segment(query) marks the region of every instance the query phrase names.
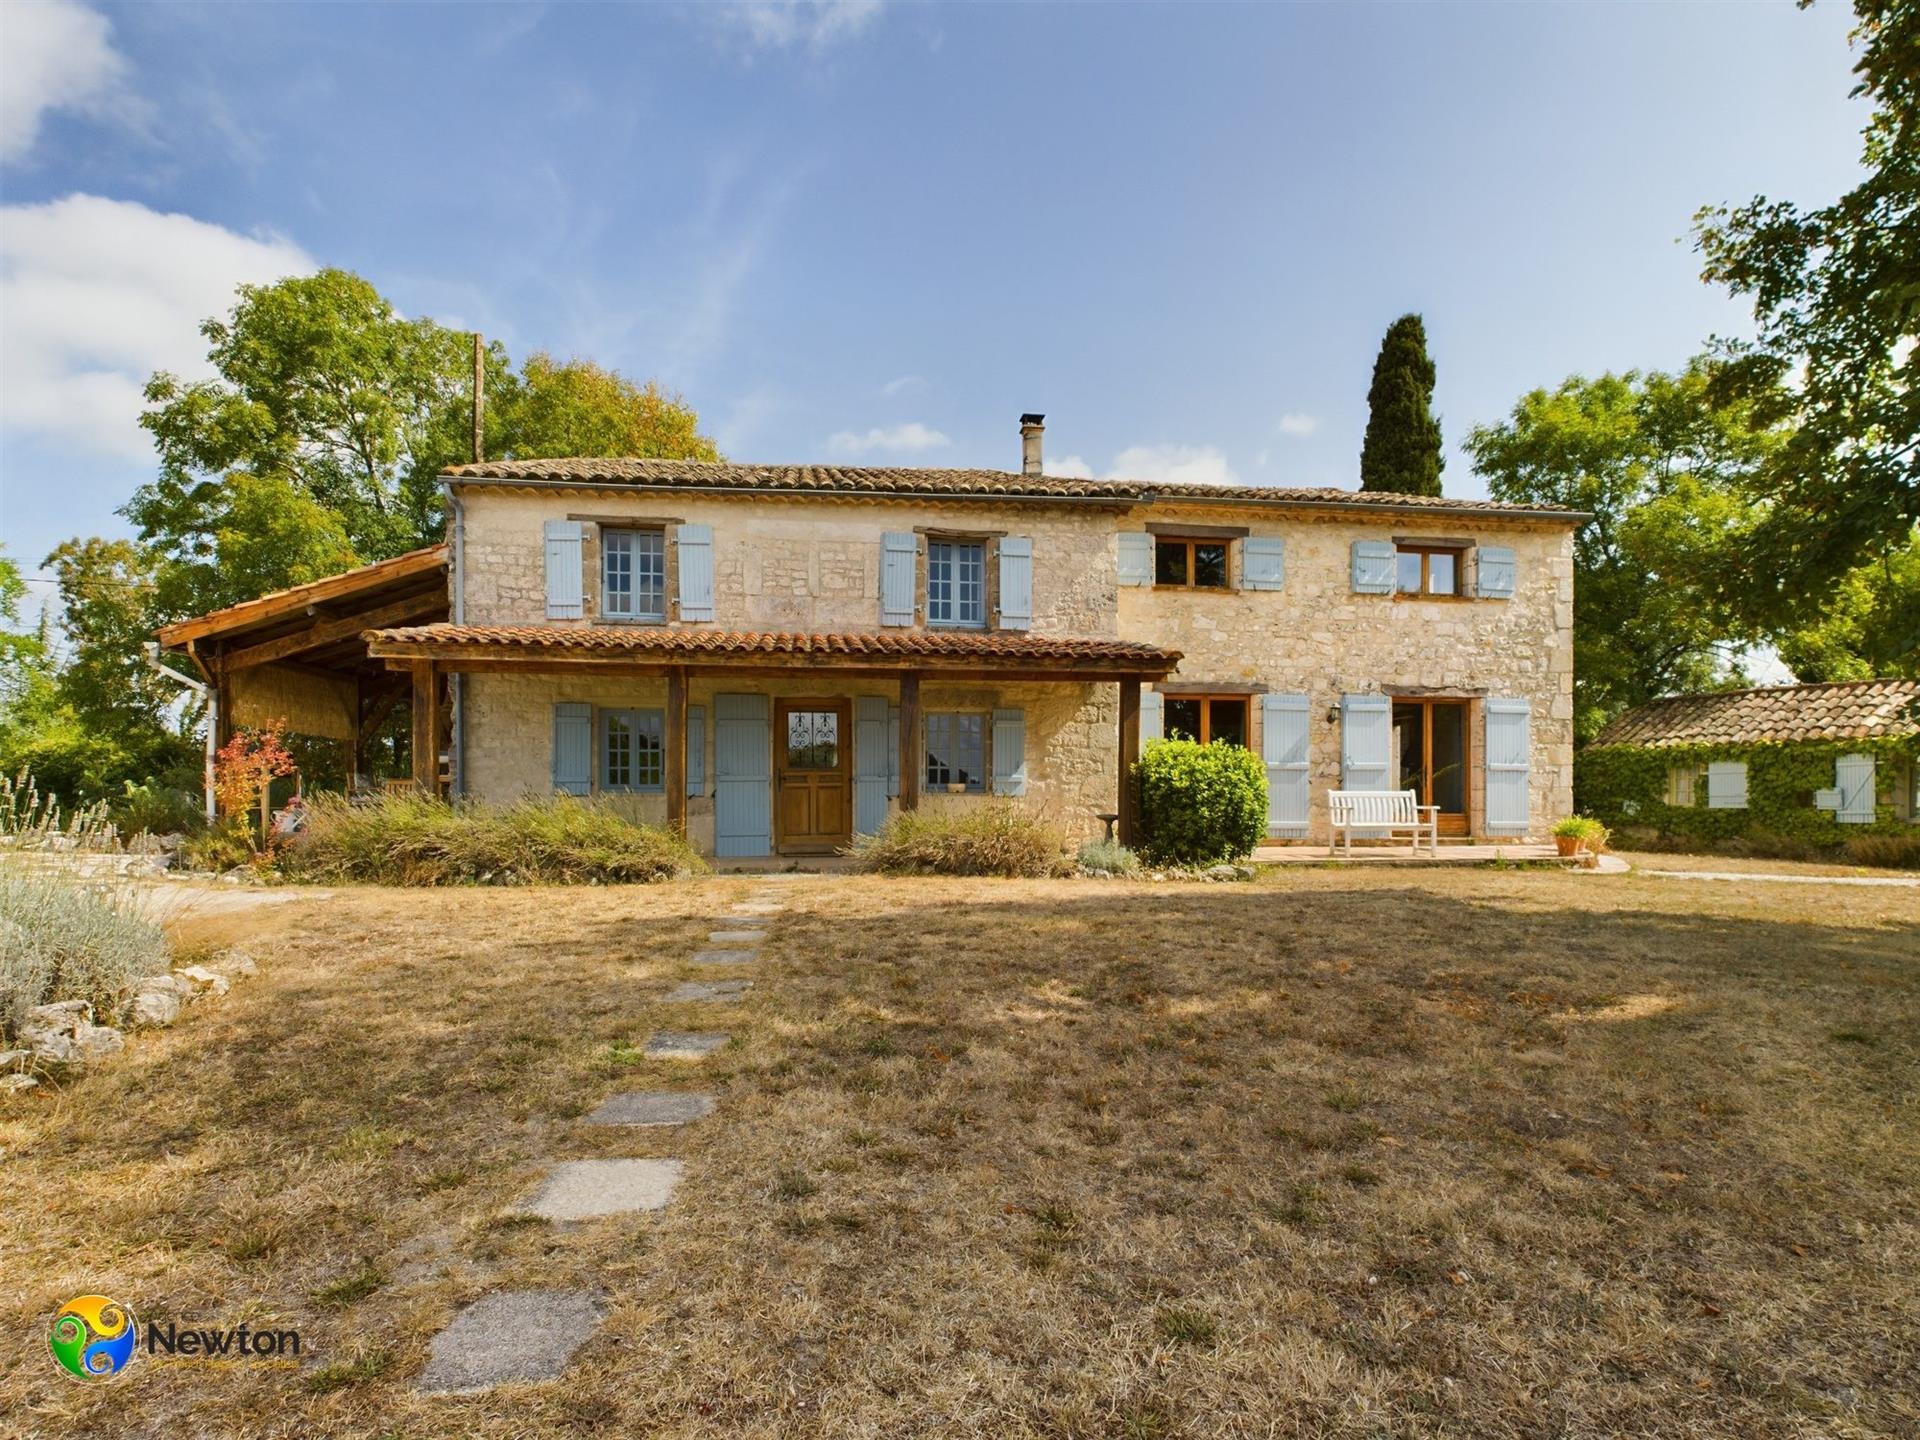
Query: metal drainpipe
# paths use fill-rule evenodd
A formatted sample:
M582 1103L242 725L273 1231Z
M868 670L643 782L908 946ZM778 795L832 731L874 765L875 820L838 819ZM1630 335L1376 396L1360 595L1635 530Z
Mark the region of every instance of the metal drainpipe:
M450 615L455 624L464 624L464 509L451 482L443 482L450 508L453 534ZM465 796L464 717L464 675L457 672L451 676L452 702L452 790L455 797Z
M218 705L217 696L208 684L183 675L159 661L158 642L148 641L143 646L147 665L158 674L201 695L205 699L207 707L205 752L203 778L203 800L206 819L211 824L217 819L214 786L217 753Z

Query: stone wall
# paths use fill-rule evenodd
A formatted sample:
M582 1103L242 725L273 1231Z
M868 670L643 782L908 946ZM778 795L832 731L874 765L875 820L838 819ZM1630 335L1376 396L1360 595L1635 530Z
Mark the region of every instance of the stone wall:
M1437 696L1525 698L1531 702L1530 814L1535 835L1572 810L1572 530L1495 520L1456 510L1429 519L1400 516L1369 520L1290 514L1274 518L1244 509L1163 506L1124 518L1120 528L1137 529L1146 523L1237 526L1285 540L1285 589L1278 591L1192 591L1123 586L1117 603L1120 634L1184 652L1175 682L1308 693L1312 702L1310 839L1327 843L1326 792L1340 785L1340 729L1324 717L1346 692L1427 693ZM1516 551L1516 585L1513 599L1410 598L1352 593L1350 549L1353 540L1395 538L1481 542ZM1472 834L1484 834L1484 729L1478 702L1470 707L1470 815ZM1250 705L1251 744L1261 747L1258 699Z

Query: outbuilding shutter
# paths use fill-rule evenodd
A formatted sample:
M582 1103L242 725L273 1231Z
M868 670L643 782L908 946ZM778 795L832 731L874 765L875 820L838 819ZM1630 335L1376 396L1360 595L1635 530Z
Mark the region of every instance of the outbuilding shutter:
M1836 819L1841 823L1872 824L1876 818L1875 762L1873 756L1864 754L1841 756L1836 762L1837 786L1841 793Z
M1000 627L1007 630L1026 630L1031 628L1033 612L1033 543L1030 537L1011 536L1002 538L998 544L1000 600Z
M569 702L553 705L553 737L551 767L553 789L575 795L586 795L591 791L592 768L592 710L589 704Z
M706 755L705 734L706 712L703 706L688 706L687 711L686 760L687 794L693 798L705 795L705 765Z
M1249 536L1241 541L1241 589L1256 591L1278 591L1284 589L1284 541L1281 537Z
M545 555L546 617L555 619L583 618L584 600L582 566L583 522L564 520L547 520L544 526Z
M1152 536L1144 532L1120 532L1117 536L1118 548L1117 577L1120 586L1150 586L1153 582L1154 543Z
M1283 838L1304 838L1307 834L1310 781L1309 761L1310 739L1309 697L1304 694L1269 694L1262 696L1262 749L1269 785L1268 836Z
M1746 762L1712 762L1707 765L1708 809L1746 809L1748 804L1748 778Z
M1003 796L1020 796L1026 793L1027 780L1024 711L1020 709L995 709L992 713L992 751L991 755L992 793Z
M887 811L889 768L888 759L889 707L885 697L863 696L855 698L854 769L854 830L860 834L875 834L885 822Z
M1143 748L1146 744L1164 739L1164 706L1163 697L1159 691L1143 690L1140 697L1140 743Z
M1475 550L1476 576L1476 593L1482 598L1513 598L1516 586L1517 563L1515 553L1510 547L1480 546Z
M1530 704L1524 699L1490 698L1484 702L1486 771L1486 830L1491 835L1525 835L1529 829Z
M888 626L911 626L914 620L917 548L916 537L912 532L886 532L883 536L881 587L881 623Z
M682 524L676 527L677 559L679 574L679 618L683 621L711 621L715 618L713 532L711 526L703 524Z
M1380 594L1392 594L1395 586L1396 550L1390 541L1354 540L1351 546L1351 583L1353 593Z

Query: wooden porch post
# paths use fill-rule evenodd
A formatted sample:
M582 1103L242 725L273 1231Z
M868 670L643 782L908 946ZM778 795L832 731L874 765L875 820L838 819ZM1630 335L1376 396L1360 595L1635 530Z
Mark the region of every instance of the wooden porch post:
M1139 758L1140 738L1140 706L1141 682L1136 677L1119 681L1118 742L1118 784L1116 808L1119 815L1118 834L1120 843L1130 848L1135 845L1137 837L1137 809L1130 769Z
M900 729L899 784L899 806L903 812L917 809L920 787L920 675L914 672L906 672L900 677L899 714Z
M365 767L365 750L364 727L366 715L366 688L362 677L357 672L352 681L349 709L350 723L353 733L348 745L346 772L347 792L350 797L357 792Z
M440 678L433 661L414 661L412 667L412 777L416 787L428 795L438 796L438 742L441 729Z
M663 740L665 752L663 769L669 827L679 834L685 835L687 804L687 745L688 681L684 667L669 669L667 680L667 699Z

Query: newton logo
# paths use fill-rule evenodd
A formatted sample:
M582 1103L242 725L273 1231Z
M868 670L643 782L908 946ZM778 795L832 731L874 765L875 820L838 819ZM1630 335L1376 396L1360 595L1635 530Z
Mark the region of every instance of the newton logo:
M76 1378L88 1381L101 1381L114 1377L126 1367L136 1350L137 1326L131 1309L105 1297L88 1294L69 1301L56 1312L48 1339L54 1361Z

